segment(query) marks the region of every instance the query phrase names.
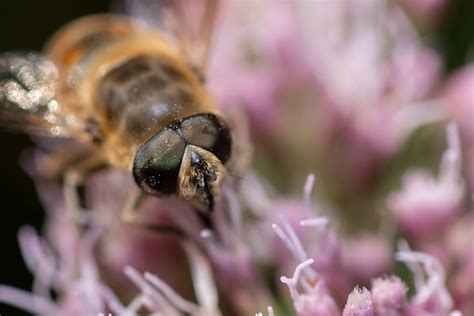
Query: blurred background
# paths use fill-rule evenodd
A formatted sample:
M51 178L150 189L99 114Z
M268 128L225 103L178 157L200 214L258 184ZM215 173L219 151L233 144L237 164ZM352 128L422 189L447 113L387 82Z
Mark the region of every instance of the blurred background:
M34 145L28 136L0 132L0 147L2 151L2 157L0 165L0 202L2 213L0 232L1 236L1 258L0 283L26 289L30 287L31 277L23 262L18 246L17 235L18 229L27 223L41 229L44 211L39 203L33 183L25 173L20 164L20 158L24 150ZM110 11L111 3L105 0L84 1L74 0L67 1L57 0L40 1L16 0L16 1L0 1L0 51L38 51L55 31L65 23L86 14ZM466 62L474 53L474 0L459 0L449 1L437 16L435 23L424 21L422 17L414 16L423 38L442 56L446 74L451 73ZM265 170L264 162L259 164L263 172L284 191L289 184L278 179L284 175L275 174L274 170ZM21 315L18 311L0 304L0 315ZM434 147L438 158L443 148L444 140L440 139ZM406 153L417 147L408 145ZM418 153L411 153L415 158ZM439 163L436 159L434 167Z

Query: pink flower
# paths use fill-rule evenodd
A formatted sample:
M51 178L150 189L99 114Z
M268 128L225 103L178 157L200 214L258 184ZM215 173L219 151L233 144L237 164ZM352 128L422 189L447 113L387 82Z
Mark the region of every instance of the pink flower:
M356 287L349 296L346 304L343 311L343 316L374 316L374 309L371 296L369 291L365 288L360 289Z
M402 183L402 188L397 192L390 194L388 201L388 205L393 211L403 231L408 234L411 238L418 239L422 239L437 234L451 223L460 210L461 203L464 193L464 184L462 180L461 169L461 152L457 130L455 125L450 125L447 132L448 142L448 148L444 153L440 169L440 173L437 180L430 174L422 170L410 171L404 177Z
M402 316L405 307L407 303L407 286L396 276L386 277L378 278L372 281L371 293L376 315L385 316Z
M365 2L302 2L299 8L300 24L304 27L301 33L305 41L304 46L311 57L308 62L313 72L313 86L322 100L322 106L327 107L327 112L336 114L333 128L346 129L347 137L359 139L357 142L351 141L348 146L367 143L376 155L386 156L395 152L410 133L419 126L440 118L440 103L431 99L432 89L439 79L440 61L434 52L422 46L421 40L412 26L397 6L389 5L387 1L380 1L376 4Z
M292 278L282 277L279 279L288 286L294 307L299 316L322 315L328 316L340 314L339 309L335 302L334 298L330 295L330 291L326 283L327 278L331 276L326 273L322 274L317 269L311 266L317 267L314 259L308 259L308 255L303 246L295 231L285 218L281 218L282 228L274 223L272 226L276 234L286 246L297 261L301 262L296 268ZM328 221L325 217L317 217L303 220L299 223L303 227L308 227L320 232L318 238L322 238L318 243L324 240L328 233L327 229ZM309 202L309 195L311 191L314 178L309 175L305 189L305 200ZM302 291L297 290L301 287Z
M453 300L446 287L446 278L444 269L438 260L431 256L423 253L412 251L408 249L399 251L396 255L397 260L405 262L412 272L414 277L416 293L411 299L407 307L407 315L413 316L426 314L437 315L447 315L453 311ZM402 249L408 247L403 245Z
M315 179L315 175L311 174L307 176L304 188L303 197L301 201L282 200L271 205L271 212L277 214L281 220L283 225L283 229L288 235L292 237L294 241L299 240L304 247L304 251L307 255L298 254L293 250L293 254L297 260L302 261L308 256L314 259L313 267L330 280L341 265L341 252L339 240L335 232L329 226L329 220L325 217L311 217L319 212L311 205L311 195ZM282 238L282 233L276 229L277 233L280 238L280 245ZM297 246L302 250L303 246ZM288 248L288 241L286 245Z
M329 180L352 192L362 191L369 185L385 160L398 151L412 132L417 128L444 118L439 100L435 99L434 87L438 87L442 65L436 52L424 46L422 40L397 3L386 0L374 2L354 1L311 1L297 0L272 2L246 1L225 1L214 42L209 72L209 85L223 109L240 106L249 117L253 140L257 142L256 150L265 147L265 155L271 161L270 165L290 182L307 171L295 168L288 172L289 161L303 160L302 166L324 168L331 176ZM314 162L326 160L329 164L323 165Z
M146 271L143 276L135 269L131 267L126 267L124 271L129 278L140 290L134 299L125 307L110 290L105 289L102 293L112 312L122 316L137 315L139 310L143 308L151 312L156 312L161 315L178 315L189 314L195 316L218 316L222 314L219 310L217 292L212 275L212 270L207 260L193 244L186 244L185 246L190 262L193 278L193 284L198 304L189 301L181 296L171 287L159 277Z
M34 314L57 316L64 315L78 316L88 314L94 315L106 311L105 302L101 299L100 292L103 286L92 254L92 250L102 229L95 227L87 231L81 239L74 239L74 246L66 253L59 249L54 249L30 227L24 227L19 233L20 243L25 260L34 277L32 293L28 293L8 286L0 285L0 301L11 304ZM59 296L55 300L51 295L52 291ZM70 233L74 235L78 233L72 229ZM67 238L72 236L63 236Z
M285 283L288 286L295 310L299 316L335 316L340 314L339 310L333 298L328 293L322 281L315 278L314 277L315 272L310 268L308 268L309 276L303 275L300 280L300 277L304 269L308 267L313 263L313 259L308 259L297 266L293 275L291 278L281 277L281 282ZM304 290L301 293L298 289L300 283Z
M346 295L350 289L351 283L347 275L343 269L339 244L339 240L335 233L328 225L328 219L324 217L320 217L305 219L295 223L291 223L284 216L280 217L281 227L277 225L272 225L277 237L279 237L278 247L275 252L275 261L278 258L284 258L291 259L288 256L288 251L284 251L279 247L286 246L293 258L298 262L303 262L309 258L313 259L312 267L325 282L327 287L333 295L342 297ZM280 271L284 271L293 270L294 260L279 260Z

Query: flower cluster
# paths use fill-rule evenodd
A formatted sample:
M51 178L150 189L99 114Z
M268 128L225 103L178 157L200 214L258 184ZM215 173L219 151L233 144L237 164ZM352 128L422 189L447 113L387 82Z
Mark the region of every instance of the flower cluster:
M238 282L260 291L261 303L244 295L237 284L223 293L231 292L233 302L242 312L257 309L260 303L272 304L275 300L266 289L258 288L257 279L245 278L241 270L255 270L257 264L265 264L266 259L257 257L263 253L255 254L253 263L239 258L238 252L232 253L232 244L221 245L224 241L213 232L201 231L201 240L183 240L182 245L190 266L192 283L197 303L193 302L179 294L166 281L150 272L140 272L132 266L124 266L123 273L138 290L128 304L123 304L112 288L104 283L105 278L101 277L99 263L105 259L94 251L100 239L107 243L107 230L112 229L99 225L100 218L89 219L91 226L82 233L65 215L54 210L49 214L52 233L61 228L61 242L56 244L53 239L49 242L38 236L32 228L26 227L19 232L20 245L27 263L35 278L32 294L6 286L0 286L0 300L41 315L86 315L109 311L116 315L138 315L142 309L157 315L225 315L219 302L218 290L223 290L215 280L217 276L227 282ZM280 224L271 225L278 244L284 245L293 256L293 260L282 254L279 245L275 245L274 255L279 256L280 262L273 258L273 263L285 270L292 262L298 262L291 277L280 276L280 281L287 286L294 309L298 315L401 315L457 315L453 308L453 299L446 287L446 275L441 263L431 255L411 250L406 243L400 243L399 250L395 255L396 259L405 263L412 272L415 283L415 296L407 297L408 286L395 275L378 276L371 281L371 289L355 287L349 295L342 293L350 287L349 272L340 267L341 249L326 217L305 218L297 223L298 227L293 228L287 213L281 211L278 216ZM307 181L303 198L298 205L292 205L292 211L307 215L315 212L308 203L314 178L311 174ZM260 205L270 203L271 211L278 211L271 201L263 195ZM242 252L260 251L243 245ZM275 315L273 308L268 306L268 315ZM219 265L225 265L226 273L219 271ZM52 291L59 296L55 301L51 296ZM234 215L243 216L241 208ZM307 231L311 232L312 239L307 239ZM321 251L325 254L335 253L328 256L318 255ZM262 238L253 235L250 240ZM338 303L342 297L345 305ZM256 186L254 193L262 189ZM261 216L267 210L261 208ZM368 257L367 262L373 259Z

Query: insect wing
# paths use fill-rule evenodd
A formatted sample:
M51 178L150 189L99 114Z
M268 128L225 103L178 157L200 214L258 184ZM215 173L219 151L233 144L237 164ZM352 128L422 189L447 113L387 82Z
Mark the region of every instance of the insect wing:
M57 84L59 76L56 66L49 60L40 54L32 53L8 53L0 55L0 126L8 130L44 136L71 137L70 130L61 107L56 98L57 94Z
M219 4L219 0L195 0L191 1L183 0L126 0L125 5L125 9L127 13L135 17L140 21L151 27L157 27L163 32L169 35L188 59L191 65L204 73L206 68L214 28L217 16Z

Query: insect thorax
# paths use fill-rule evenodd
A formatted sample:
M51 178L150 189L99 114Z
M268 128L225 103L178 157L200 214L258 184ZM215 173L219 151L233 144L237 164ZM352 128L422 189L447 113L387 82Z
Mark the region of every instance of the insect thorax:
M143 142L168 125L173 121L202 111L202 107L194 84L177 67L156 55L138 55L124 62L108 72L98 83L95 104L100 112L105 116L109 128L139 142Z

